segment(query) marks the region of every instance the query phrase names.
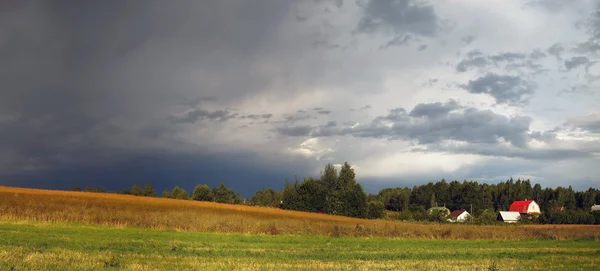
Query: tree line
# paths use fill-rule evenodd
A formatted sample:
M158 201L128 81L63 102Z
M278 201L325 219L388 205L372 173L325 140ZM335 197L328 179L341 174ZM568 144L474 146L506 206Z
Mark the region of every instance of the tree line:
M188 194L186 190L176 185L172 190L166 190L160 195L164 198L187 200L206 201L221 203L239 204L243 202L244 198L238 193L227 187L224 183L220 183L220 185L212 189L206 184L200 184L195 187L192 194ZM157 194L151 184L145 184L143 188L137 184L134 184L131 189L127 189L120 191L108 191L108 193L112 193L148 197L157 197ZM101 193L105 192L101 186L93 188L88 186L83 191L87 192L97 192ZM82 191L78 185L75 185L72 190L75 191Z
M165 190L162 194L162 198L169 198L235 204L243 204L346 216L361 218L382 218L419 221L446 221L439 215L426 211L432 207L443 206L451 210L465 209L474 217L474 222L481 224L488 224L495 221L498 211L507 211L513 202L528 199L535 200L540 206L542 213L535 221L541 223L564 224L600 224L600 212L590 212L591 206L600 203L600 190L591 188L585 191L574 191L572 187L542 188L540 184L531 185L530 180L511 179L497 184L479 183L475 181L449 181L443 180L411 187L384 188L376 194L367 194L356 180L356 175L350 164L346 162L338 169L330 164L326 165L319 178L306 178L300 183L297 179L291 182L286 180L283 189L279 191L269 188L257 191L249 201L223 184L211 189L207 184L198 184L190 195L182 187L176 186L171 190ZM116 193L153 197L157 196L151 185L147 184L142 187L136 184L130 190L112 191ZM102 187L92 188L86 187L86 192L104 192ZM80 191L79 187L74 187L74 191Z

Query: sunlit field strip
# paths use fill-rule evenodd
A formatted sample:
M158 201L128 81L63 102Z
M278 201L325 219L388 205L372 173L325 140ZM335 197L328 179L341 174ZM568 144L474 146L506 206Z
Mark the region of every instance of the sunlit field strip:
M44 190L0 186L0 218L16 221L64 222L161 229L173 229L191 231L235 233L266 234L274 235L287 234L331 236L376 237L437 239L536 239L538 238L559 240L580 238L600 240L600 225L530 225L524 226L516 225L482 226L459 224L423 224L382 220L370 220L311 213L282 210L275 208L257 207L159 198L139 197L115 194Z

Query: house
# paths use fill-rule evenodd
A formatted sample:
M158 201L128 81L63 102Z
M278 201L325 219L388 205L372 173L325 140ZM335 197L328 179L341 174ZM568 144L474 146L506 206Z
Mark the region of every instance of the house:
M565 209L565 207L563 206L557 206L553 209L556 211L564 211Z
M506 223L516 223L520 221L521 217L520 213L519 212L507 211L500 211L498 216L497 219L497 220L502 221Z
M471 216L466 210L461 210L456 210L450 213L448 221L453 222L464 222L468 220Z
M594 205L591 207L591 211L600 211L600 205Z
M510 206L509 211L513 212L517 212L523 215L538 215L541 213L539 205L534 201L532 200L527 200L527 199L523 201L517 201L513 202Z

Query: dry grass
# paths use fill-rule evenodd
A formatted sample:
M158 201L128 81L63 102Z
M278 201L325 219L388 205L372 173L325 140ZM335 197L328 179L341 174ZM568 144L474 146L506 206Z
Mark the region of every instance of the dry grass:
M138 197L125 195L31 189L0 186L0 217L5 219L50 222L69 222L104 225L211 232L266 234L274 235L289 234L334 236L381 237L439 239L504 239L511 240L541 238L558 240L579 238L600 239L600 226L587 225L559 226L538 225L526 226L507 225L501 226L483 226L448 224L428 224L406 223L378 220L369 220L268 208L157 198Z

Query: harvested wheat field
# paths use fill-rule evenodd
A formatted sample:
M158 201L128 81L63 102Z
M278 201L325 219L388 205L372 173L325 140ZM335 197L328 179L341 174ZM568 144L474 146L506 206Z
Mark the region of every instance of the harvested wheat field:
M507 225L497 226L486 226L443 224L423 224L377 220L370 220L320 214L300 212L270 208L157 198L153 198L114 194L60 191L5 187L0 187L0 218L44 222L69 222L126 227L137 227L157 229L173 229L191 231L258 234L284 234L330 236L377 237L436 239L501 239L512 240L541 238L552 239L570 239L583 238L600 239L600 226L595 225L561 226L536 225L528 226Z

